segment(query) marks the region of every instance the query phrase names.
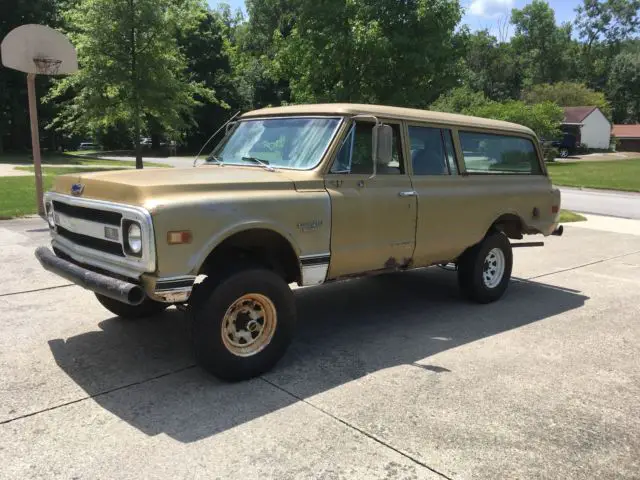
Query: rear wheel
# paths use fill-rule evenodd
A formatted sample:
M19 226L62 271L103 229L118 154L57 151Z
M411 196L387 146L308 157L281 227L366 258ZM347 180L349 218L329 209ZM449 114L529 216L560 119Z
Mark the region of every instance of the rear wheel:
M98 293L94 293L101 305L115 315L127 319L135 319L144 318L156 315L165 310L169 305L169 304L158 302L146 297L140 305L130 305L105 296Z
M203 368L217 377L227 381L241 381L260 375L273 367L284 354L292 339L296 321L294 296L288 285L280 276L269 270L261 268L252 268L230 274L225 278L210 282L209 289L206 281L201 285L197 301L189 307L193 321L193 339L196 358Z
M467 298L479 303L489 303L497 300L503 295L507 288L510 280L513 260L511 245L508 239L504 233L496 231L488 234L483 241L467 250L458 261L458 281L462 294Z
M565 147L559 149L559 153L561 158L567 158L569 155L569 149Z

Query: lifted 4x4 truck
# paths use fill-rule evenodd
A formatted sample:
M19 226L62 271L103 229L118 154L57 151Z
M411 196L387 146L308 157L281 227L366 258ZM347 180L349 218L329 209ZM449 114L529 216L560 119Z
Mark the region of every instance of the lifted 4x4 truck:
M248 379L269 370L281 358L292 339L296 322L296 307L290 284L309 286L359 276L455 263L461 291L469 300L487 304L500 298L508 286L512 268L512 240L531 234L560 235L563 229L557 225L561 195L548 178L537 138L530 129L515 124L465 116L383 106L344 104L273 107L246 113L235 122L204 163L195 168L124 171L58 176L53 190L45 195L46 212L51 231L53 251L40 246L35 254L44 267L94 292L100 304L116 315L127 318L153 317L171 305L183 306L192 318L194 351L201 366L226 381Z

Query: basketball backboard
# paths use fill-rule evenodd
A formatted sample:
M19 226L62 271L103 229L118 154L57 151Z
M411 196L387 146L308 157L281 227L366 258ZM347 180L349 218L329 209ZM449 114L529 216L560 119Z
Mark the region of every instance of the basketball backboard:
M9 32L0 45L0 52L3 66L27 73L50 75L60 75L73 73L78 69L76 52L74 47L65 35L47 26L35 24L27 24L16 28Z

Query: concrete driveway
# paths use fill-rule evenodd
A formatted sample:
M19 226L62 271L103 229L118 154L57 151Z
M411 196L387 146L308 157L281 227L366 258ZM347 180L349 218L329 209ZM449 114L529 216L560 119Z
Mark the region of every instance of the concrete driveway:
M514 281L503 301L483 307L459 300L454 274L437 269L390 275L298 290L299 334L288 354L273 372L250 382L224 385L195 367L189 344L189 323L174 309L154 319L130 323L111 316L91 294L41 270L32 255L33 248L48 241L41 219L0 222L0 240L4 273L0 297L0 478L131 479L149 478L292 479L590 478L639 478L640 472L640 222L627 221L624 228L610 228L607 219L566 229L565 237L548 239L545 249L516 249Z

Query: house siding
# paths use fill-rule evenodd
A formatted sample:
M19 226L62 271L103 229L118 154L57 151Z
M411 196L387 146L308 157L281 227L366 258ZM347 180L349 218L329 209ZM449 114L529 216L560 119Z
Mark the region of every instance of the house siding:
M599 109L595 109L592 113L587 116L583 121L583 125L581 129L581 142L589 148L606 149L610 148L611 132L611 124L602 113Z

